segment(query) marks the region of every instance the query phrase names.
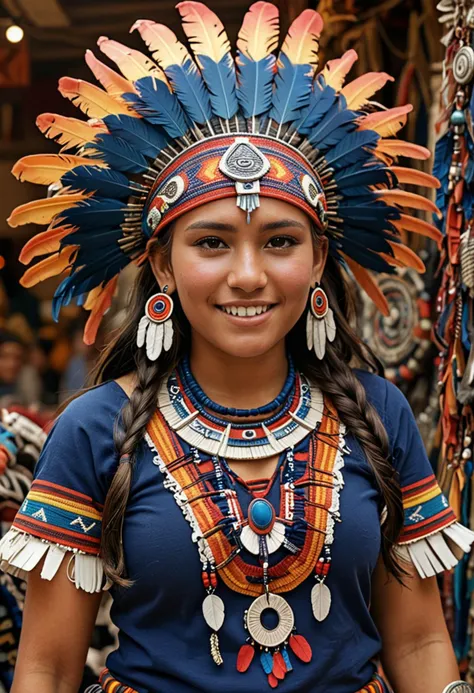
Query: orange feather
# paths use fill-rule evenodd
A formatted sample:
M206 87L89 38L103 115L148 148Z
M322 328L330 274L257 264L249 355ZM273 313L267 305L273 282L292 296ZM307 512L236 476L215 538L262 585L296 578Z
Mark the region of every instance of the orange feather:
M367 115L362 117L359 122L359 130L371 130L376 132L383 137L388 137L395 136L398 131L406 124L408 115L413 109L412 104L407 105L373 113Z
M280 51L286 55L293 65L303 65L308 64L313 66L314 70L317 68L318 62L319 37L323 28L323 20L320 14L314 10L306 9L294 20L289 28L288 33Z
M255 61L262 60L278 47L279 35L279 13L277 7L271 3L260 1L253 3L245 15L238 37L237 44L238 50L247 57Z
M86 63L96 78L111 96L120 98L126 93L134 93L135 91L133 84L96 58L94 54L91 50L87 50L85 56Z
M383 72L371 72L357 78L351 82L342 89L342 93L346 99L348 108L352 110L358 110L367 105L368 100L378 91L383 88L388 81L394 81L393 77Z
M68 195L59 195L49 198L34 200L19 206L13 210L7 221L10 226L14 228L28 223L45 224L49 224L55 216L68 209L74 207L78 203L89 198L90 194L77 193Z
M199 64L199 55L204 55L218 63L223 58L229 53L231 49L229 40L223 24L217 15L213 12L201 2L185 1L177 4L177 8L183 21L183 29L189 41L196 58Z
M22 249L18 260L23 264L29 264L33 258L51 253L57 252L60 248L60 243L62 239L74 231L74 227L69 226L52 226L45 231L37 234L28 241Z
M383 293L380 289L376 281L366 269L361 266L356 262L344 254L343 255L344 259L351 270L356 280L378 308L384 316L389 316L389 309L387 301Z
M380 139L375 150L376 155L379 152L393 158L399 156L403 156L420 160L427 160L431 155L430 150L422 146L401 140L395 139Z
M439 180L434 176L416 169L395 166L391 166L391 170L397 177L400 184L409 184L432 188L439 188L441 184Z
M327 62L322 73L323 76L327 85L330 86L339 92L343 86L347 75L358 58L358 55L355 50L351 49L346 51L342 57L338 59L334 59Z
M62 175L80 165L106 167L107 165L99 160L92 160L85 157L71 155L57 154L39 154L26 156L17 161L12 170L12 174L19 180L44 185L49 185L55 183L60 179Z
M104 124L98 122L93 126L86 122L73 118L50 113L45 113L38 116L36 120L36 124L40 131L49 139L53 139L61 145L62 145L64 150L74 147L80 147L93 141L96 135L107 130Z
M68 246L62 250L40 261L26 271L20 279L20 284L26 288L30 288L40 282L52 277L59 275L69 267L71 263L71 257L77 251L77 246Z
M385 202L416 209L431 212L440 217L442 216L441 212L433 202L427 198L418 194L398 189L392 190L384 190L376 193L378 198L384 200Z
M403 264L404 267L409 267L414 269L420 273L424 273L426 269L423 262L411 249L404 245L389 241L388 241L393 251L395 259ZM388 261L390 261L390 256L385 256Z
M75 79L68 77L64 77L59 80L59 92L66 98L70 100L90 118L103 118L109 115L127 115L139 117L130 107L119 101L98 87L82 80Z
M402 214L400 219L392 221L395 227L400 231L405 230L427 237L435 241L439 247L441 246L443 235L435 226L419 218L408 215Z
M84 332L84 340L85 344L90 345L94 344L101 321L104 315L109 308L112 302L114 293L117 285L118 277L117 275L108 282L96 298L87 321Z
M97 44L101 51L117 65L126 79L132 82L134 82L141 78L151 76L167 83L166 77L163 71L149 58L138 51L127 47L120 43L103 36L98 39Z

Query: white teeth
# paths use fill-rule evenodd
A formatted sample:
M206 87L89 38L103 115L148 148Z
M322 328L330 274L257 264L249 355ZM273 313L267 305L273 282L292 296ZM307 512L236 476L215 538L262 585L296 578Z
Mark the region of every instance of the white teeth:
M222 306L222 308L227 314L237 315L241 317L252 317L256 315L260 315L268 310L270 306L247 306L249 307L241 306Z

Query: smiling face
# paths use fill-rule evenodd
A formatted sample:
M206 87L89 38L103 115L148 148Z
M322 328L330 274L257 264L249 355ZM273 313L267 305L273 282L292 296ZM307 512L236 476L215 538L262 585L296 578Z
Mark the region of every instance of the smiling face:
M321 277L326 256L326 241L322 239L319 249L315 246L308 217L300 210L283 201L261 198L259 207L247 222L246 214L236 206L235 197L208 203L180 217L175 223L173 231L170 262L159 252L152 257L151 263L160 286L168 285L170 293L177 292L183 309L192 329L193 346L210 346L228 355L243 358L251 358L263 355L278 346L284 347L284 340L305 309L310 289Z

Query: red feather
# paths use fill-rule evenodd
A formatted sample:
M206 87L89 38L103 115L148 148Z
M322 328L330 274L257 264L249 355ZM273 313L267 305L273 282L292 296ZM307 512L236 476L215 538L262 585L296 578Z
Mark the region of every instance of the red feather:
M244 673L249 667L253 660L255 653L254 647L248 644L244 644L240 649L237 659L237 663L236 667L239 672Z
M273 656L273 668L272 672L275 677L280 680L284 679L287 672L285 662L281 653L276 651Z
M268 676L268 682L270 686L270 687L275 688L278 686L278 679L273 675L275 674L271 673Z
M84 330L84 343L88 345L94 344L101 321L104 315L109 308L112 302L114 293L117 285L118 276L111 279L105 286L99 296L98 296L92 309Z
M310 662L312 658L312 651L310 645L304 637L300 635L291 635L289 641L290 647L296 656L302 661L306 663Z

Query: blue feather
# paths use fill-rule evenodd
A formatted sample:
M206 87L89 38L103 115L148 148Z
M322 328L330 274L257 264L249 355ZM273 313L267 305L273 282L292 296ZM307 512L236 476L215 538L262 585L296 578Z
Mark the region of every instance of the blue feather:
M110 132L114 135L126 140L144 156L154 159L158 156L161 150L167 146L168 141L164 133L157 127L150 126L147 122L142 119L125 115L111 115L105 117L103 120Z
M251 118L255 116L264 115L271 107L273 89L274 67L276 59L273 53L256 62L239 51L237 60L238 72L238 78L237 97L241 106L243 113L246 118Z
M202 76L209 91L212 110L214 115L224 119L230 119L238 112L238 102L236 92L236 85L235 66L230 52L225 54L221 60L217 63L212 59L205 55L198 55L196 56L201 67Z
M70 224L71 226L80 228L81 230L116 227L123 223L128 209L127 204L120 202L115 199L101 198L92 198L79 202L73 207L61 213L61 218L64 225Z
M357 113L345 108L339 98L327 113L316 128L308 133L307 138L315 147L321 151L325 151L330 148L336 146L348 133L356 128L356 124Z
M372 271L393 274L394 270L389 263L377 254L369 249L363 244L351 238L344 237L336 242L336 246L348 256L355 260L360 265ZM393 255L391 248L389 248L389 253Z
M171 65L164 70L172 85L174 91L190 119L197 124L203 124L212 119L212 112L210 99L201 75L192 59L188 58L182 65Z
M273 657L271 653L269 652L262 651L260 658L261 664L265 673L267 675L271 673L273 668Z
M285 662L286 667L288 672L292 671L293 669L289 655L289 654L286 647L282 647L281 653Z
M381 232L381 226L391 222L388 220L396 220L400 219L400 213L395 207L389 206L384 203L377 205L373 204L367 205L360 205L354 204L354 200L350 200L350 204L347 205L342 202L338 206L338 216L345 218L353 224L365 228L372 229Z
M353 132L348 135L333 149L326 154L326 160L330 166L337 170L343 170L348 166L357 163L361 166L364 162L372 157L372 153L376 146L380 138L378 134L370 130Z
M381 163L369 166L361 167L357 164L336 172L335 177L339 190L346 195L346 188L353 186L384 184L391 188L395 185L396 181L395 175Z
M313 74L313 70L312 66L307 64L297 65L293 65L285 53L281 53L279 59L279 68L274 80L275 84L272 101L272 108L269 117L282 125L290 121L294 121L300 114L300 110L309 104Z
M153 124L163 126L167 134L172 138L183 137L189 129L187 124L185 115L175 94L171 92L165 83L152 77L145 77L135 81L135 87L139 93L139 97L135 94L127 94L123 96L127 101L131 103L136 112L143 116L147 121Z
M336 97L336 93L334 88L326 85L323 75L320 75L313 84L313 88L308 105L304 108L300 117L294 124L299 133L305 135L309 133L311 129L317 126L334 104Z
M100 196L110 198L125 199L137 192L145 192L148 190L139 184L129 180L124 174L114 170L90 166L78 166L62 176L61 183L65 186L69 186L74 190L78 191L95 192Z
M79 266L85 263L94 259L96 251L100 249L110 249L110 247L124 236L123 230L119 228L114 228L110 229L102 230L99 233L88 230L79 230L69 235L61 241L61 246L72 245L80 245L75 264Z
M148 169L148 163L144 156L133 147L127 140L106 133L97 136L93 142L85 145L84 150L91 159L97 158L105 162L112 168L122 171L133 173L142 173Z

